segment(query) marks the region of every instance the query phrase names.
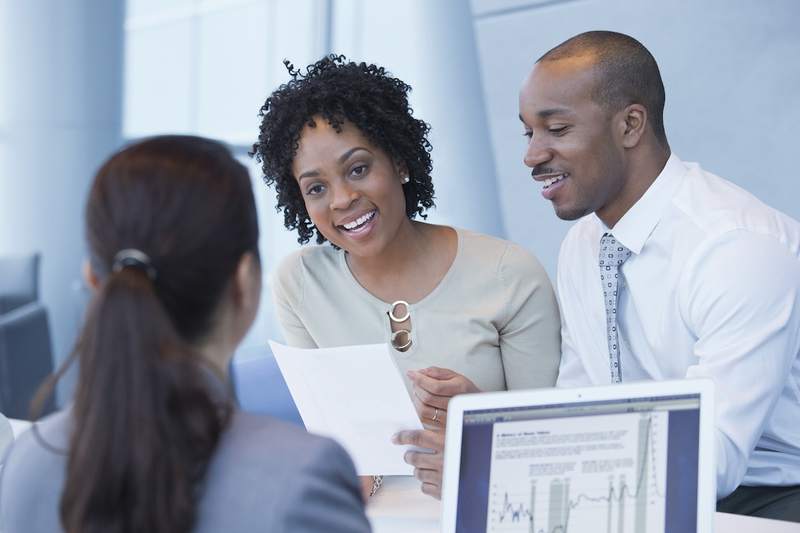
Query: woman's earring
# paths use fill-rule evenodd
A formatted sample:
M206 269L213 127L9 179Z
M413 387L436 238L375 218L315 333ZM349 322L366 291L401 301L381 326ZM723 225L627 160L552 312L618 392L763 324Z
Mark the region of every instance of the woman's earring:
M403 175L401 181L402 184L406 184L409 183L410 179L408 175Z

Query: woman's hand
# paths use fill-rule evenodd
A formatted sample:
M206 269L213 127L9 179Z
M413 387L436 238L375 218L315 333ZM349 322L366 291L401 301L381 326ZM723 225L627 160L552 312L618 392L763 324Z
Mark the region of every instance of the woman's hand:
M393 438L393 443L401 445L409 445L428 450L428 452L411 450L406 451L404 458L405 462L415 467L414 475L421 483L422 492L441 500L441 489L447 408L450 398L458 394L476 392L480 392L476 385L463 375L448 369L432 367L416 371L409 371L407 375L413 384L414 404L421 419L425 425L436 429L413 430L399 431Z
M447 408L450 398L458 394L480 392L476 385L470 380L464 376L451 370L437 367L429 367L416 371L408 371L407 375L413 384L414 396L413 400L419 416L425 424L443 429L446 425Z

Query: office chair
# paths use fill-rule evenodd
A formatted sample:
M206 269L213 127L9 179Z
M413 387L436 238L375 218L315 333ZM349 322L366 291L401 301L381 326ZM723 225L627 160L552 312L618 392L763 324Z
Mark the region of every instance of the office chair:
M240 350L231 361L230 373L237 399L243 411L269 415L304 427L302 420L280 371L276 361L269 348L269 346L247 348Z
M38 300L38 277L40 258L38 253L22 257L0 257L0 412L11 418L25 419L29 417L30 402L42 381L53 371L52 348L47 310ZM54 400L50 399L44 407L43 414L54 410Z

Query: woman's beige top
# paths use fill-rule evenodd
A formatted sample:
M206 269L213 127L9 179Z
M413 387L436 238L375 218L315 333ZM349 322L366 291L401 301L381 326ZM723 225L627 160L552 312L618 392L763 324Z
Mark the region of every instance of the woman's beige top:
M407 352L391 351L409 387L405 371L434 366L444 367L465 375L484 391L554 386L560 359L560 321L555 295L548 276L538 261L520 246L503 240L457 228L458 244L456 256L450 268L436 288L420 301L409 306L411 315L412 345ZM287 343L291 346L309 348L390 342L391 330L388 313L392 303L379 300L358 283L347 266L344 251L323 245L305 247L285 258L271 279L274 306Z

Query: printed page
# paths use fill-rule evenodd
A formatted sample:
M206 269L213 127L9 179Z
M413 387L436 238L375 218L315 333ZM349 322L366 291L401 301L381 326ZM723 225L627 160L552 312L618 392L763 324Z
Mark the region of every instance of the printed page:
M305 425L310 432L334 438L349 452L359 475L413 475L413 468L402 460L407 447L391 444L391 436L398 431L405 429L423 429L404 383L386 344L364 345L319 349L304 349L294 348L270 341L271 348Z

